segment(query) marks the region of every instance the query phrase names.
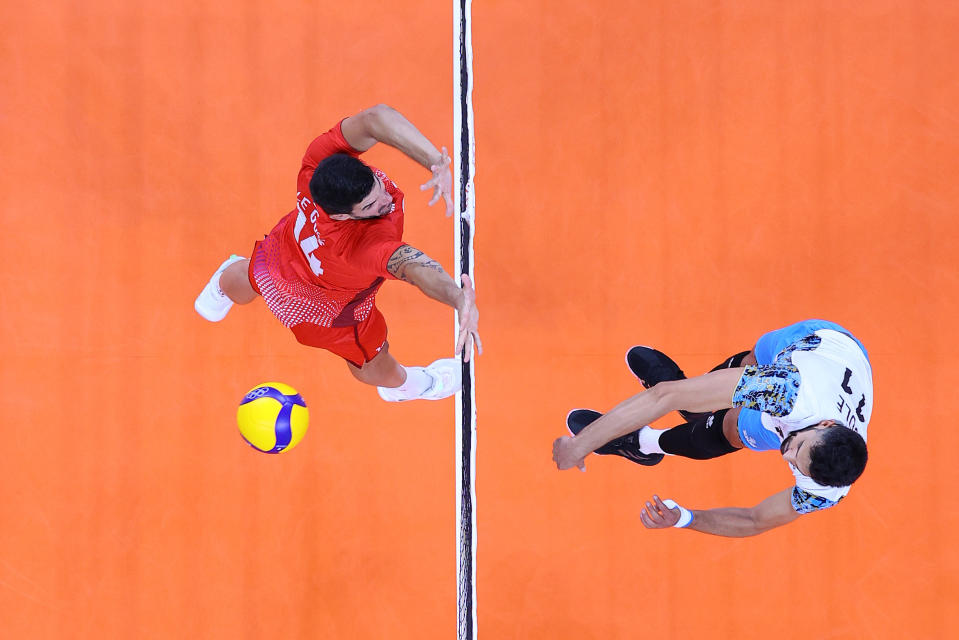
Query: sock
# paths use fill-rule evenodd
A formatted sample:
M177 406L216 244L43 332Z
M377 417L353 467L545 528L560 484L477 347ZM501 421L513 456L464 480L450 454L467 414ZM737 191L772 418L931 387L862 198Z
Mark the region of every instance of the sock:
M659 443L659 438L667 430L654 429L648 426L644 426L639 431L639 441L640 449L644 454L666 453L661 447Z
M705 414L701 417L663 432L658 439L658 443L664 452L689 458L703 460L717 457L739 450L730 444L723 433L723 421L728 409L709 414Z
M432 386L434 380L420 367L403 367L407 375L406 380L401 386L391 389L407 399L419 396Z

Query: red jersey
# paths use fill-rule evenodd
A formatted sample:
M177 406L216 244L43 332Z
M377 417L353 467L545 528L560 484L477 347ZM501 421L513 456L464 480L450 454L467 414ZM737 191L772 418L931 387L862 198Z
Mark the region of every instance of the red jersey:
M368 316L377 290L386 278L395 278L386 269L389 258L402 244L404 194L381 170L370 167L382 181L394 204L393 211L385 216L361 220L334 220L312 202L308 184L319 162L336 153L345 153L357 158L360 154L346 142L339 124L311 142L304 156L297 180L297 208L282 219L262 243L263 255L260 273L266 270L273 286L265 286L258 274L255 284L274 313L287 326L308 322L325 326L345 326L362 321ZM268 290L276 290L276 295L270 296ZM291 302L290 295L300 300Z

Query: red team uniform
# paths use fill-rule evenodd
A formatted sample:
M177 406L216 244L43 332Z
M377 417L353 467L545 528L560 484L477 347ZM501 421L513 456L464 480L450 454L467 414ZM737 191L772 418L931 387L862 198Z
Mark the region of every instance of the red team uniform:
M402 244L404 194L382 171L370 167L393 200L393 210L385 216L360 220L333 220L311 200L309 183L319 162L336 153L360 156L344 138L339 124L312 141L303 158L297 181L297 208L284 216L264 240L256 243L250 260L249 281L276 317L293 332L300 343L329 350L358 367L375 357L386 343L387 331L385 319L375 305L375 293L386 279L396 279L386 270L389 259Z

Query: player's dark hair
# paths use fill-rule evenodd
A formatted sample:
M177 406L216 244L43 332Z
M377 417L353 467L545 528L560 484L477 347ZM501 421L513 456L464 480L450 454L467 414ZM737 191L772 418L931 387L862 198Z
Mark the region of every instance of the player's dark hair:
M810 450L809 476L820 485L838 487L850 486L863 472L868 458L866 444L862 437L852 429L838 424L824 429L817 445Z
M339 153L329 156L320 162L314 172L309 185L311 195L315 204L322 208L328 214L350 214L354 206L370 193L375 183L374 174L368 166L358 159L346 154Z

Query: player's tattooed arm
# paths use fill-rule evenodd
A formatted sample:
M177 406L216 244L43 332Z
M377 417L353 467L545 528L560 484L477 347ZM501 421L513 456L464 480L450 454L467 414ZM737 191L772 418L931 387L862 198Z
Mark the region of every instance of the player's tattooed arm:
M387 270L396 277L412 284L417 284L411 278L411 274L415 274L418 269L428 269L443 275L452 282L441 265L421 251L409 245L401 245L390 258L387 265Z
M401 245L388 260L387 269L392 275L417 287L426 295L455 309L459 318L459 332L456 345L456 353L463 352L465 360L469 360L474 343L478 352L482 354L482 345L478 332L478 310L476 306L475 292L471 279L466 275L462 275L462 288L453 281L440 264L421 251L408 245Z

